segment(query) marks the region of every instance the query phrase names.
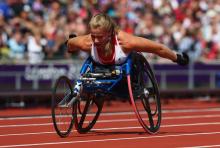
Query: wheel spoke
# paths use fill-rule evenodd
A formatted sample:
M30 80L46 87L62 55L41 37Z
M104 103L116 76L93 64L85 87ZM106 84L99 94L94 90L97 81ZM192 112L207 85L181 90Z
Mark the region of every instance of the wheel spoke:
M86 104L81 117L80 119L79 126L82 127L85 119L88 112L88 110L90 105L90 101L92 100L88 100L87 102L86 100Z
M76 115L78 116L76 122L76 128L79 133L85 133L89 131L95 124L101 112L103 105L103 101L99 101L99 99L92 95L87 95L88 99L87 97L86 103L83 107L83 104L81 107L80 103L82 100L79 102L79 106L80 110L78 109L79 112L81 112L81 117L80 115ZM90 114L91 115L87 117L88 114Z

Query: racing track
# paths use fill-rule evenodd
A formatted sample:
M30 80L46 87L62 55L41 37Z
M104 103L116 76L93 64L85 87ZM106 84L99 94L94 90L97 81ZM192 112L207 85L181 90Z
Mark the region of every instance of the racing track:
M153 147L161 148L172 147L220 147L220 103L213 101L197 101L180 100L176 101L173 101L168 104L162 104L163 115L161 128L158 134L154 135L150 135L144 132L142 128L139 124L135 116L129 103L114 102L110 105L105 105L102 113L95 126L90 133L84 134L78 134L74 129L68 138L60 138L54 131L50 114L50 108L14 109L0 110L0 148L13 147L39 147L43 148L48 147L56 148L60 147L93 148L110 148L114 147L121 148L132 148L136 147L140 148Z

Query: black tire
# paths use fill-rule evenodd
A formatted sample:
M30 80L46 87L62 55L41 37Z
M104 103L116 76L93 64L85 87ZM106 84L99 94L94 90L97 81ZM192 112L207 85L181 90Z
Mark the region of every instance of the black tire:
M161 121L161 110L160 95L156 79L151 67L147 61L143 56L142 54L138 53L134 53L132 60L133 61L132 70L131 79L132 80L128 81L131 85L127 85L131 87L129 92L130 94L131 101L135 112L139 122L146 132L153 134L158 132L160 127Z
M67 137L70 133L72 129L74 122L74 105L69 107L60 107L58 104L63 100L65 100L72 97L73 93L73 89L71 85L71 81L65 76L62 76L58 78L53 89L52 98L52 104L51 108L53 124L56 132L60 137Z
M77 113L75 119L75 127L80 134L81 132L81 134L89 132L92 129L96 122L102 110L103 105L104 101L104 99L101 99L97 97L94 95L86 94L86 95L84 94L80 101L77 102L77 108L75 108L75 112Z

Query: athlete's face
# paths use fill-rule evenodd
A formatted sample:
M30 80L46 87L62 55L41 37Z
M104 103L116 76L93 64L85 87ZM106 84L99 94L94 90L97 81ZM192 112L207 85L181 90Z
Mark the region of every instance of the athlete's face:
M110 32L108 32L101 28L91 28L91 37L95 46L98 48L104 48L105 46L108 42L109 40L110 42L111 36Z

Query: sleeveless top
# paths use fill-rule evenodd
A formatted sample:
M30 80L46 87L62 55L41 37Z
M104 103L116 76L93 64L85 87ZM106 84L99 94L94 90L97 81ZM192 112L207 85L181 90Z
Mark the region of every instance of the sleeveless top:
M101 54L103 53L98 51L100 50L96 48L94 44L92 44L91 52L91 56L94 61L100 64L107 65L121 64L124 63L127 58L129 54L130 53L125 53L122 49L118 42L117 36L115 35L113 39L113 43L114 45L113 47L111 56L106 57Z

